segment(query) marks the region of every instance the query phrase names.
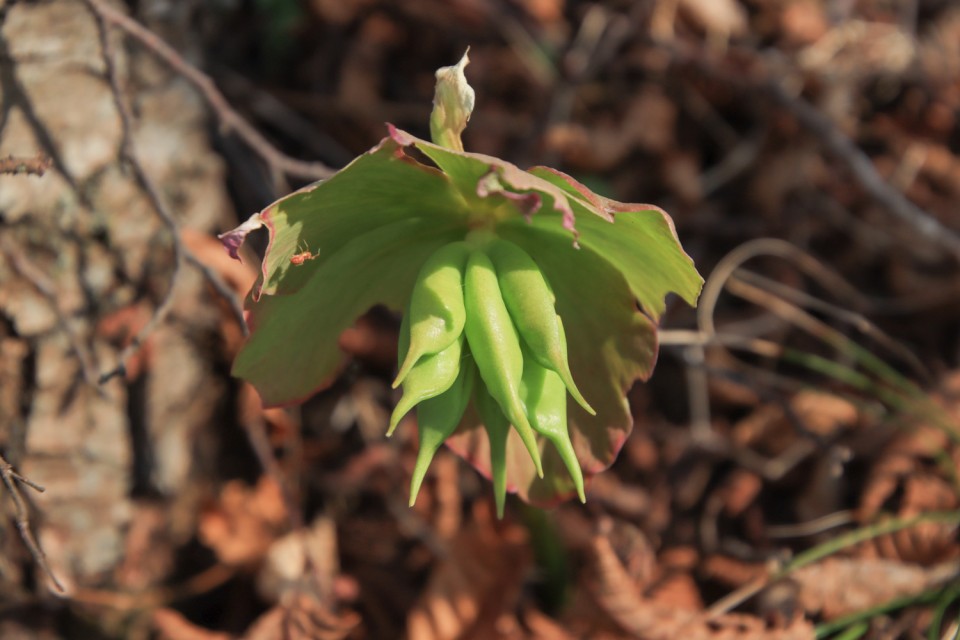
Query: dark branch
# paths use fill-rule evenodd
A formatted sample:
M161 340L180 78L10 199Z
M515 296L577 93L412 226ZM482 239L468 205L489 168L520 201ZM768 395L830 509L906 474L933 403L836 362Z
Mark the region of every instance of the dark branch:
M20 490L20 483L40 492L44 492L44 487L22 476L0 455L0 477L15 505L15 523L24 542L36 563L46 574L59 592L64 593L65 589L51 569L47 561L46 556L40 547L31 529L26 501Z
M85 0L97 17L100 23L117 27L140 43L165 62L176 72L197 88L220 122L224 130L234 132L268 164L273 174L282 173L293 177L311 180L323 179L333 174L334 170L319 162L305 162L288 156L277 149L255 128L233 109L209 76L190 64L166 42L133 19L108 5L104 0Z
M830 154L844 163L865 192L875 201L926 239L950 251L956 258L960 260L960 235L955 231L946 227L935 218L912 202L900 191L885 180L878 172L873 162L834 122L804 99L789 95L779 84L770 83L768 91L772 98L795 117L800 124L813 134Z
M124 98L112 43L109 37L107 15L115 12L98 0L86 0L97 21L100 42L108 80L117 110L121 120L122 131L121 154L130 167L139 186L147 196L152 206L171 234L174 257L174 266L169 287L147 323L121 352L117 366L101 375L99 381L103 383L125 373L127 360L140 348L147 337L164 319L171 309L182 263L186 262L198 269L204 277L231 306L235 318L241 327L246 331L242 307L233 292L218 274L202 263L184 244L180 236L178 224L171 211L161 197L159 188L143 167L135 148L132 135L133 118L129 106ZM127 20L122 14L115 14Z
M19 275L32 284L37 291L45 298L55 314L59 328L67 337L72 350L80 365L82 375L86 383L97 389L102 394L102 390L97 384L97 378L94 361L89 350L70 322L59 302L61 296L55 285L38 266L33 263L21 249L6 238L0 245L0 249L7 257L12 267Z

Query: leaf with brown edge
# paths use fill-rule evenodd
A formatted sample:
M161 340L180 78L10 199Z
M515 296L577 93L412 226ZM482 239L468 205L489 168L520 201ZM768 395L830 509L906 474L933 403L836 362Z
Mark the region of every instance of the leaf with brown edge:
M655 320L659 319L665 309L664 298L669 292L675 292L691 306L695 305L704 281L697 272L690 257L684 252L678 241L672 220L662 209L653 205L620 203L595 194L573 178L561 172L545 167L535 167L529 172L563 189L568 196L574 212L578 214L578 225L581 232L581 243L594 249L614 265L626 278L634 295L646 313ZM544 216L531 220L532 225L557 229L557 221Z
M459 229L439 226L431 219L412 218L360 235L319 265L311 278L293 294L264 296L258 301L249 301L251 336L234 362L233 373L253 383L267 406L275 406L304 400L329 382L343 356L336 338L370 308L380 303L398 311L405 305L422 264L438 247L458 238Z
M235 230L220 235L232 256L247 233L260 223L269 229L270 240L263 262L260 282L252 292L255 301L263 295L288 294L299 290L334 253L358 235L412 217L430 219L439 225L463 223L466 215L460 198L448 177L410 157L395 141L388 137L327 180L309 185L271 204ZM292 263L290 258L306 250L318 258L298 265Z
M488 218L511 219L511 213L528 218L547 211L554 211L562 216L562 226L576 238L579 233L575 227L575 215L568 198L563 189L540 177L525 171L511 163L485 154L453 151L418 138L404 131L390 127L391 138L403 147L414 146L433 161L450 178L468 205L475 207L470 216L480 220ZM505 210L500 204L509 204Z

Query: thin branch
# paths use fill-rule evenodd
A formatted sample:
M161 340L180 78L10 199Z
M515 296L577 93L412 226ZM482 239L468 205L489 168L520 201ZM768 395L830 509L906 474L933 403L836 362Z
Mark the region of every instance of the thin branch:
M97 20L102 54L110 87L121 122L122 131L121 154L131 168L137 182L150 201L152 206L171 234L174 257L174 266L168 290L146 324L121 352L118 365L100 376L99 381L103 383L125 373L127 361L142 345L147 336L162 322L171 309L182 263L186 262L198 269L203 276L230 305L239 325L246 331L242 307L233 292L218 274L205 265L184 245L180 236L178 223L160 195L159 187L146 172L136 152L132 134L132 116L129 106L124 99L118 70L115 61L115 54L108 30L108 20L103 12L114 12L99 0L85 0Z
M913 203L900 191L888 183L877 171L873 162L836 124L807 101L789 94L779 84L770 83L767 89L773 99L792 114L806 129L813 133L828 152L847 165L856 180L868 195L926 239L950 251L956 258L960 259L960 234L946 227L935 218Z
M301 161L284 154L274 146L233 108L216 86L210 77L189 63L167 43L135 20L110 6L103 0L85 0L101 24L117 27L140 43L168 65L175 72L187 80L197 89L214 112L224 131L235 133L268 164L273 175L284 174L301 179L316 180L327 178L335 171L322 163Z
M118 611L148 610L168 606L173 603L205 594L229 581L237 572L236 568L217 563L188 578L184 582L174 585L157 586L143 591L132 592L90 588L78 588L71 595L71 601L98 607L104 607Z
M752 60L755 68L765 71L745 74L742 70L732 71L722 67L695 47L684 46L675 41L654 40L654 44L670 53L677 61L692 65L702 72L738 88L765 96L794 116L800 124L814 136L828 153L846 166L856 181L869 197L914 230L917 234L948 251L960 260L960 233L945 226L938 220L912 202L900 191L881 176L871 159L832 120L804 98L790 94L779 82L784 72L775 68L770 59L761 57L753 50L739 50L744 57Z
M27 175L43 176L46 171L52 166L52 159L40 151L32 158L17 157L11 155L5 158L0 158L0 174Z
M15 522L21 536L36 564L43 570L60 593L65 593L65 589L53 572L47 561L46 556L40 547L31 529L26 501L21 493L19 485L23 484L39 492L45 491L44 487L24 477L15 471L2 455L0 455L0 476L15 506Z
M265 474L276 483L280 490L284 505L287 511L291 530L296 531L303 527L303 517L299 503L290 485L290 479L284 472L274 453L267 432L266 423L262 416L256 415L241 422L249 443L255 454Z
M0 245L0 249L7 257L12 267L19 275L32 284L37 291L45 298L53 311L60 329L66 336L72 350L80 365L81 372L86 383L102 394L102 390L99 386L94 362L90 352L68 319L59 302L60 295L55 285L40 268L27 258L24 252L15 246L13 242L5 240Z

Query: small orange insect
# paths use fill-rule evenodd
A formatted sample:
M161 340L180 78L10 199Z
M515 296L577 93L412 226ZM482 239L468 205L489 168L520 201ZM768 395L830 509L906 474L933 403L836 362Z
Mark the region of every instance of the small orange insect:
M304 243L305 250L295 255L291 256L290 260L291 264L295 265L301 265L308 260L313 260L319 256L319 252L316 254L311 253L308 246Z

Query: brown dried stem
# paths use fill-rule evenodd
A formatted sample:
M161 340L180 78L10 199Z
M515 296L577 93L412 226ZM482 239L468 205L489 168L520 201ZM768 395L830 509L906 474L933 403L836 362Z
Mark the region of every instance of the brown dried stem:
M85 382L102 393L98 384L95 365L91 353L67 317L59 302L59 293L55 285L43 271L27 257L23 251L16 247L14 243L5 239L0 245L0 249L7 257L12 267L19 275L32 284L37 291L47 300L56 317L59 328L66 336L72 350L80 365L80 369Z
M20 483L40 492L45 492L44 487L26 478L15 471L2 455L0 455L0 476L14 504L15 510L15 523L23 540L35 562L46 574L59 592L64 593L65 589L51 569L47 561L46 556L40 547L31 529L27 504L20 490Z
M703 73L740 89L764 96L796 118L802 127L812 134L827 153L846 166L853 178L870 198L913 230L916 234L960 259L960 233L944 224L915 204L880 174L870 157L824 113L804 98L786 90L780 80L786 73L777 60L762 57L752 50L738 48L737 53L753 63L756 73L744 73L742 69L734 70L725 67L696 47L685 46L676 41L655 40L656 45L669 53L678 62L692 65Z

